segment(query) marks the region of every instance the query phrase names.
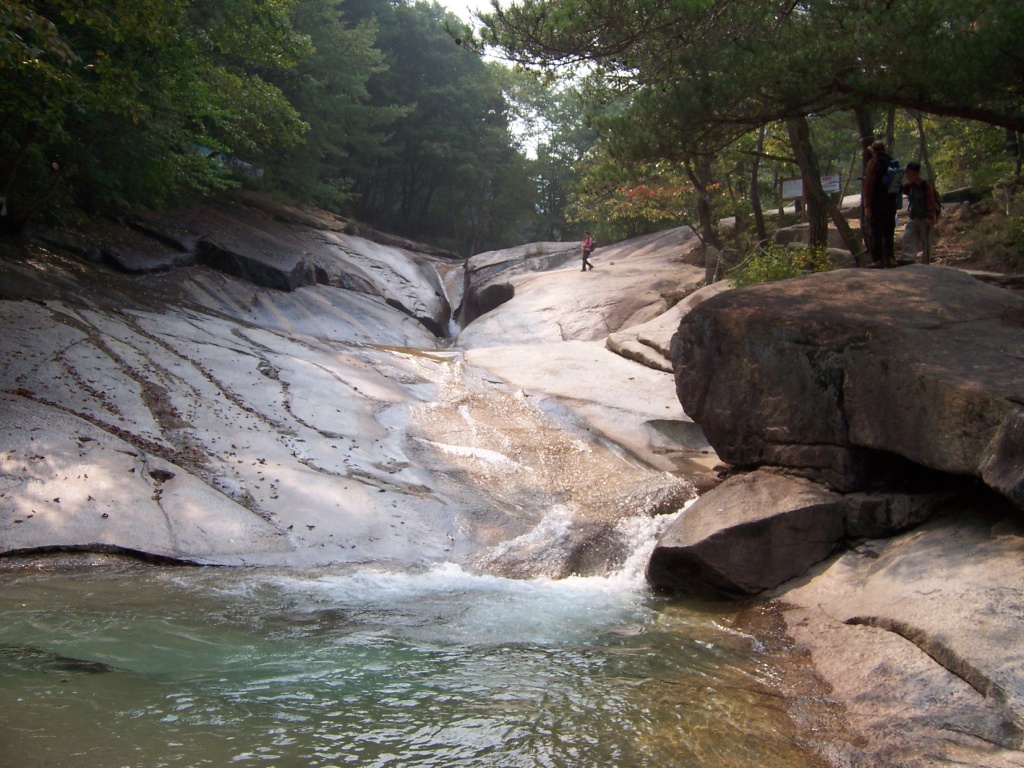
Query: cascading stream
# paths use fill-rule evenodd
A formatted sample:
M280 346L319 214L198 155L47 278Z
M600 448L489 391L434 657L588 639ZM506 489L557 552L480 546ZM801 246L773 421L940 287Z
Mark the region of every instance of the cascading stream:
M12 265L27 299L13 294L0 305L9 332L0 344L5 446L0 452L11 549L32 551L70 545L265 567L171 568L85 555L7 562L0 579L0 768L151 766L557 766L818 766L817 758L796 738L774 670L779 658L736 626L733 607L668 603L646 591L642 572L659 528L694 495L688 481L652 463L663 447L648 425L681 416L664 373L642 370L596 346L567 345L538 362L565 374L570 392L537 396L535 385L465 364L472 355L434 342L417 320L360 291L310 287L282 294L205 270L142 281L104 274L101 301L84 287L76 265L49 259L44 270ZM436 285L399 252L364 243L341 267L407 307L432 305ZM576 382L600 380L586 399ZM557 271L547 286L561 296ZM674 254L663 273L680 271ZM636 273L653 280L649 261Z

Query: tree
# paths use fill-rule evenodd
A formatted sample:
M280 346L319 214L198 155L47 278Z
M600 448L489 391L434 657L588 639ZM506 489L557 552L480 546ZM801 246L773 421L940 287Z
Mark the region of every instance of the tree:
M289 70L268 73L267 78L280 89L310 128L303 143L289 147L273 145L264 157L272 186L299 201L314 204L329 210L342 211L353 201L352 180L346 174L352 157L372 157L380 154L388 129L402 113L402 107L371 104L368 83L371 77L387 70L384 55L375 47L376 23L372 18L353 23L348 19L345 0L299 0L291 16L295 31L310 38L314 50Z
M466 251L492 242L508 221L520 218L519 212L498 209L507 203L515 209L519 194L506 195L504 190L521 189L511 178L524 168L509 131L507 104L496 67L489 65L448 31L459 30L468 38L469 31L462 22L436 4L396 2L384 0L354 0L346 6L352 20L373 20L378 29L377 43L388 68L371 76L367 85L371 106L392 108L396 115L377 151L367 154L351 153L344 165L344 173L354 180L353 191L358 195L351 212L373 226Z
M908 0L898 3L881 0L693 0L676 3L625 0L612 4L597 0L525 0L485 16L486 38L525 64L547 68L589 62L604 68L609 78L629 88L654 87L693 117L694 131L714 125L727 141L729 130L752 129L766 122L876 103L983 121L1019 130L1024 123L1024 59L1019 42L1024 36L1024 10L1016 0Z
M157 204L186 189L219 189L231 182L224 165L207 157L212 152L255 152L273 143L286 144L297 142L306 128L280 91L261 77L261 73L290 67L308 50L308 40L292 31L289 18L292 0L157 0L147 3L116 0L99 5L78 0L43 2L5 2L2 8L3 33L0 39L0 175L10 214L4 227L18 229L63 195L69 203L94 210Z
M592 230L602 240L613 240L636 236L669 226L678 226L696 217L697 199L684 168L678 164L665 161L644 164L620 163L599 145L586 159L582 176L571 195L567 215L570 222L577 222Z
M570 222L567 217L571 191L579 182L586 164L585 159L597 141L597 133L588 119L583 95L575 82L549 81L521 68L499 67L499 72L511 119L517 124L521 143L520 151L532 152L535 157L527 169L536 188L535 208L529 228L521 233L520 241L541 240L557 240L580 237L589 224L594 230L596 221L574 216Z

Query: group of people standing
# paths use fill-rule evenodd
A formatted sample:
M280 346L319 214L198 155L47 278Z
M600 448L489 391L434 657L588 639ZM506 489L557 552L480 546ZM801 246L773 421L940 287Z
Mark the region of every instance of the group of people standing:
M862 203L866 237L874 267L886 268L895 266L895 239L896 217L904 194L908 200L908 219L902 243L902 257L913 262L920 250L922 264L930 264L931 236L938 213L938 199L933 183L920 177L920 163L912 162L907 164L903 181L897 194L892 194L889 182L890 169L893 161L884 142L876 141L870 147L871 157L865 169L862 191Z

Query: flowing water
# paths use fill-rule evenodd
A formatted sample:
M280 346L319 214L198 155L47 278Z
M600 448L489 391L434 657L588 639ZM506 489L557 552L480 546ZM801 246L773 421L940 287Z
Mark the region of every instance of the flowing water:
M0 575L0 763L10 767L219 766L524 766L751 766L796 768L821 764L797 739L779 695L770 656L750 637L732 629L725 607L686 606L652 596L643 589L642 570L649 546L612 577L521 581L472 574L452 564L421 568L366 566L310 570L178 568L122 563L92 568L11 570Z

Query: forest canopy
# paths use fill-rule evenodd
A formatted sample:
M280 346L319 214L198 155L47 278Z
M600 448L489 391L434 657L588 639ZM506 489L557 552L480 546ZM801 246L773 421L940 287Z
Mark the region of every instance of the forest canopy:
M939 186L1001 183L1020 175L1020 136L1024 119L1024 4L1010 0L500 0L475 29L436 3L418 0L49 0L0 0L0 232L86 215L122 215L240 186L327 209L374 227L468 254L536 240L574 239L589 228L603 241L691 222L713 243L718 219L730 215L763 237L763 207L777 204L781 179L800 175L814 188L820 174L837 173L856 192L862 142L878 135L895 144L901 158L922 160ZM818 238L827 217L824 193L807 198Z
M842 155L818 156L822 133L835 130L836 116L843 115L854 135L846 135L847 147L859 154L862 145L879 136L908 145L906 138L916 132L915 158L928 162L925 129L929 123L945 136L962 135L966 151L980 130L1015 150L1019 178L1020 136L1024 124L1024 5L1016 0L618 0L514 0L487 13L483 38L520 65L541 72L585 71L594 122L601 137L581 200L595 212L612 208L635 215L640 203L647 207L691 207L708 241L716 242L714 225L723 205L745 197L759 218L764 167L803 177L815 241L824 242L827 202L818 182L824 164L843 161ZM967 162L943 170L951 174L972 162ZM852 163L852 175L860 176L860 163ZM984 162L1000 165L994 154Z
M16 231L29 222L86 213L109 214L170 205L192 194L217 192L241 184L348 215L374 226L468 252L519 236L530 237L539 189L533 170L509 128L508 70L458 43L470 34L466 24L434 3L381 0L157 0L141 3L125 0L0 0L0 196L4 202L3 228Z

